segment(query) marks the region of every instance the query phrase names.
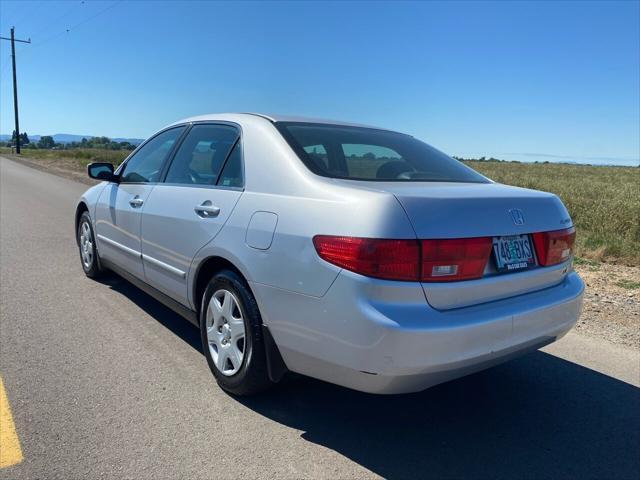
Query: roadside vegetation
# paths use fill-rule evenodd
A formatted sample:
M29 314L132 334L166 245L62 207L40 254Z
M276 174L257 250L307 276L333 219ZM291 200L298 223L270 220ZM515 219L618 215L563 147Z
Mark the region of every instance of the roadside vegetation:
M129 151L133 150L137 146L127 141L119 141L113 140L107 137L94 137L82 138L81 141L74 141L61 143L57 143L52 136L42 136L36 141L31 141L27 133L24 132L20 134L20 141L22 148L29 151L42 149L47 150L97 149L108 150L125 150ZM0 147L6 147L10 148L16 145L16 133L14 129L11 139L5 142L0 142Z
M583 262L587 267L591 263L604 262L640 266L640 167L595 166L568 164L511 162L495 160L460 160L494 181L511 185L541 190L557 194L567 207L577 228L576 263ZM82 173L86 171L86 165L92 162L108 162L119 165L129 153L129 149L114 150L103 148L23 149L23 155L47 168ZM0 147L0 154L11 154L11 148Z
M118 165L131 153L130 150L112 150L100 148L52 149L30 149L22 148L22 156L33 160L52 161L60 164L61 167L73 170L84 171L89 163L96 162L109 162ZM6 147L0 147L0 154L8 155L13 158L18 157L11 154L13 149Z
M467 165L496 182L551 192L559 196L569 211L577 230L577 256L588 261L603 261L633 265L640 265L640 167L595 166L547 163L529 163L498 161L463 160Z

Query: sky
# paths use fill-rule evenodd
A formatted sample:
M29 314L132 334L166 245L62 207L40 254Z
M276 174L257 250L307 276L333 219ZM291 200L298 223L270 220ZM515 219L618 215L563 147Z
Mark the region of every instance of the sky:
M16 44L21 130L33 135L62 133L144 138L173 121L198 114L216 112L267 112L346 120L407 132L454 156L638 165L640 161L640 1L501 2L298 2L80 1L0 1L0 35L7 36L13 24L18 38L31 38L32 44ZM13 124L10 42L0 40L0 133L12 133Z

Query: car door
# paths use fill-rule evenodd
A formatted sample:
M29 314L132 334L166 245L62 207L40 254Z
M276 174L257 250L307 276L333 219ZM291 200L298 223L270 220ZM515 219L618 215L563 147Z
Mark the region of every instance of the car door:
M97 241L101 258L116 265L143 280L144 274L141 256L140 230L141 226L141 213L144 209L144 204L153 188L160 178L163 165L186 127L182 126L163 131L149 140L133 153L118 171L119 182L110 182L102 191L96 205L95 217Z
M198 250L214 238L231 214L243 191L240 132L237 127L227 124L195 124L185 136L166 172L164 181L156 185L146 202L142 222L142 257L147 283L185 305L189 306L187 282L187 275L192 261Z

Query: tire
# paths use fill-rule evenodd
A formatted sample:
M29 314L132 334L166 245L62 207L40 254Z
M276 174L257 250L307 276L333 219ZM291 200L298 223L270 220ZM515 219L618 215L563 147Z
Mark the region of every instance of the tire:
M248 396L265 390L273 385L268 376L267 363L262 331L262 321L256 300L243 279L235 272L228 270L222 270L211 279L204 292L200 310L200 326L203 349L208 364L220 387L229 393L240 396Z
M97 278L103 274L103 270L100 265L94 233L89 213L85 211L82 214L78 223L78 227L76 232L80 255L81 265L86 276L90 278Z

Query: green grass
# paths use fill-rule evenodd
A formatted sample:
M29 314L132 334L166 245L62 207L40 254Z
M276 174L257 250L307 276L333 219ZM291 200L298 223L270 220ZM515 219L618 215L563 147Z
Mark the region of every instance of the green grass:
M640 265L640 167L598 167L582 165L556 164L536 164L512 162L482 161L467 161L466 164L495 181L506 184L552 192L559 196L569 211L577 230L577 255L587 260L619 262L634 265Z
M621 287L627 289L640 289L640 282L629 280L621 280L616 283L619 287Z

